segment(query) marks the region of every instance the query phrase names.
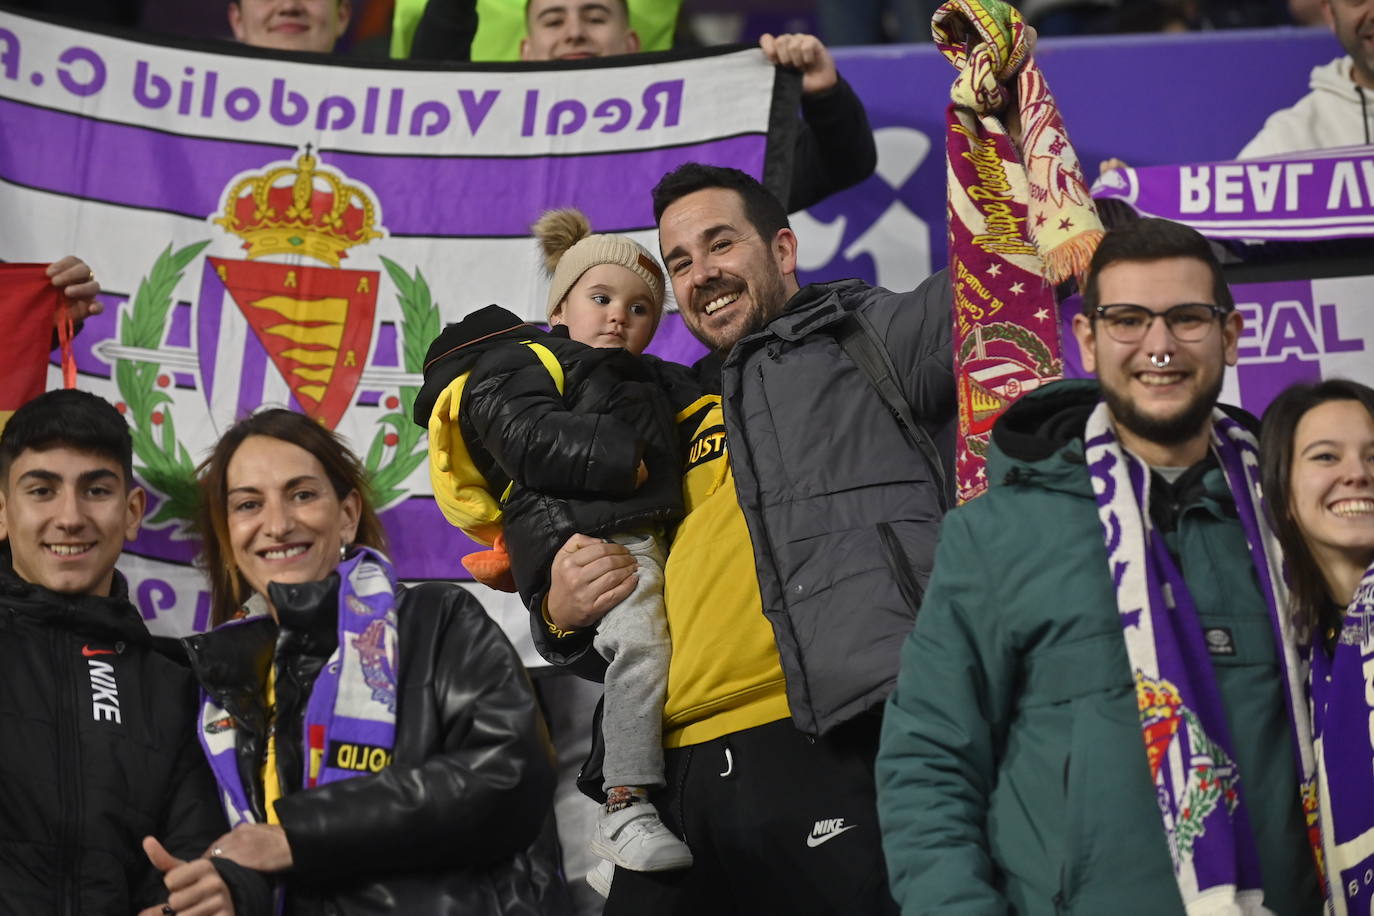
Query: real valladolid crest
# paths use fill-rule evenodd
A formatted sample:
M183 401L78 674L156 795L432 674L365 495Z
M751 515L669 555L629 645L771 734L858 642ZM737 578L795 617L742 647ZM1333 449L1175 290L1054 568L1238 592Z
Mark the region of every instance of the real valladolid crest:
M157 503L146 524L185 529L194 511L194 460L230 423L264 403L283 403L348 436L365 462L380 509L406 498L405 480L425 461L424 431L410 421L426 347L439 332L439 314L424 276L374 251L359 257L366 246L386 243L381 204L370 189L322 163L307 144L291 161L266 162L261 169L228 178L219 210L208 216L212 237L177 249L170 244L158 257L119 316L117 340L95 345L97 354L113 362L120 407L131 423L138 476L152 488ZM198 266L201 277L188 348L166 345L174 288ZM390 294L400 309L400 322L386 322L387 335L379 335L379 299ZM178 413L194 431L191 442L178 437Z

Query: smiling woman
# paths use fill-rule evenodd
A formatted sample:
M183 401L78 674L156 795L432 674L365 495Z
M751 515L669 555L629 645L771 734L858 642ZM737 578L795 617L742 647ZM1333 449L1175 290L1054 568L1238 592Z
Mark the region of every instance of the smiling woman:
M1302 629L1327 631L1339 627L1345 609L1355 595L1357 586L1374 559L1374 389L1353 381L1334 379L1311 385L1295 385L1278 396L1265 413L1261 439L1263 487L1274 526L1288 563L1294 617Z
M1359 844L1374 828L1374 799L1369 792L1369 776L1374 754L1374 702L1367 687L1370 660L1374 655L1374 388L1339 379L1291 387L1276 398L1264 416L1261 439L1262 486L1276 534L1285 554L1293 626L1306 643L1307 676L1305 696L1290 686L1295 732L1304 771L1303 795L1309 832L1320 854L1330 895L1346 904L1329 912L1370 912L1374 887L1359 878L1369 866L1369 849Z
M456 585L435 582L409 589L397 583L359 461L334 435L306 416L277 408L243 419L225 434L200 469L200 524L211 585L214 631L184 641L204 692L199 731L234 829L211 846L217 872L282 897L290 913L409 913L449 911L487 915L540 911L540 895L526 853L551 804L552 773L532 693L515 652L473 597ZM171 907L184 912L221 890L213 881L200 881L172 894ZM236 898L238 913L258 911ZM168 886L182 886L170 872Z

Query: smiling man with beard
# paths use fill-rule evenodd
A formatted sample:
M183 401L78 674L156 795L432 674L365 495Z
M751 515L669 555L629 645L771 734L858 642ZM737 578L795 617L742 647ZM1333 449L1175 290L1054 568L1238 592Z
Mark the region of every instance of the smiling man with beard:
M923 611L902 653L901 675L886 712L877 769L883 838L893 891L905 914L958 912L1168 914L1209 912L1297 914L1322 911L1300 797L1278 649L1258 571L1269 568L1257 519L1255 418L1233 408L1215 409L1226 367L1236 364L1242 321L1207 241L1191 228L1149 218L1108 232L1093 258L1074 329L1084 364L1098 379L1055 382L1013 403L993 428L987 468L990 490L947 517Z
M872 776L881 704L895 681L899 647L912 625L930 569L950 473L934 442L947 439L955 412L950 346L951 289L943 271L908 293L895 293L851 280L800 287L796 277L797 243L782 206L754 179L733 169L687 164L666 176L653 191L661 251L685 324L714 351L699 363L677 413L684 446L686 516L673 537L666 569L665 601L672 646L663 728L667 787L651 800L695 855L691 870L650 874L616 870L606 914L730 913L895 914L884 878ZM597 675L588 628L631 587L633 562L616 546L575 535L555 559L546 616L562 635L541 634L549 660ZM914 419L910 426L898 422L856 360L892 364L882 374Z

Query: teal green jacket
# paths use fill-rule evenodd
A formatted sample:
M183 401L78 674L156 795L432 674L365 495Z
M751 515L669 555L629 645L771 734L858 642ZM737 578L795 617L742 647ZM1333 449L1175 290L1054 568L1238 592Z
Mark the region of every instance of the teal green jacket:
M905 916L913 914L1089 914L1164 916L1183 913L1146 759L1134 690L1095 504L1083 458L1082 430L1099 394L1093 382L1059 382L1032 393L1013 406L995 428L988 462L989 492L951 513L943 524L933 577L913 631L904 646L898 684L886 707L877 766L879 813L892 892ZM1274 639L1225 479L1214 464L1181 477L1202 478L1177 504L1153 507L1178 519L1169 543L1181 565L1203 627L1214 634L1212 660L1234 742L1243 795L1256 833L1267 907L1278 915L1320 913L1321 905L1298 800L1297 777Z

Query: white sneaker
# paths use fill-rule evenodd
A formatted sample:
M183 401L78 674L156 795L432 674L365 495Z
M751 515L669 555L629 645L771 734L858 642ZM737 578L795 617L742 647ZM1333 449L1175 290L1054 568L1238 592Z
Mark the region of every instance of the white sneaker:
M586 874L585 879L588 885L603 898L608 898L614 875L614 863L606 859L598 859L597 865Z
M604 806L600 809L591 845L594 853L626 869L637 871L662 871L685 868L692 864L692 855L688 847L663 824L651 803L639 802L609 813Z

